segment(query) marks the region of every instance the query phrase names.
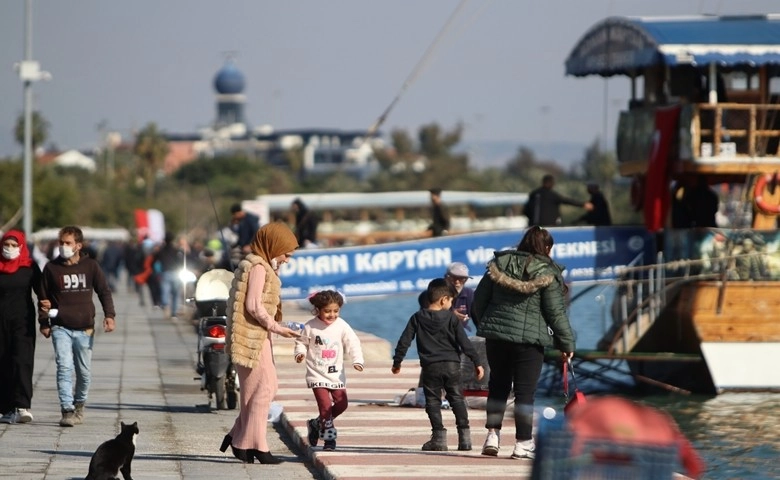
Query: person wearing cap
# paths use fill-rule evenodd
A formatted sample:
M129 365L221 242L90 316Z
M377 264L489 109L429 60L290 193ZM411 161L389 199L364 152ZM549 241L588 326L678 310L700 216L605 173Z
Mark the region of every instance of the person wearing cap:
M451 309L456 316L461 322L467 333L472 330L469 324L471 308L474 297L474 290L465 286L466 282L472 278L469 274L468 266L460 262L453 262L448 267L444 277L448 284L452 286L457 291L457 295L453 301Z

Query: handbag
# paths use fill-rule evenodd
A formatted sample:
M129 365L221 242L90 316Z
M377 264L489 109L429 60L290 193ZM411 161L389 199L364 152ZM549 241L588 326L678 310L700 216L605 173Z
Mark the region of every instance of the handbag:
M569 413L572 409L577 407L586 403L586 398L584 393L579 390L577 386L572 364L570 358L568 361L563 363L563 382L564 396L566 400L564 408L564 413ZM569 394L568 375L568 370L571 370L571 375L574 386L574 395L570 398Z

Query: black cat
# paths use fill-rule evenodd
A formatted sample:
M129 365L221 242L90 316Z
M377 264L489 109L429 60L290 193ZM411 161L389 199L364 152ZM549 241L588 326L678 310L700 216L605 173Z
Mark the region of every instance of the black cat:
M101 444L94 453L90 462L88 475L85 480L118 480L118 475L121 470L123 480L132 480L131 473L131 464L135 451L135 439L139 432L137 422L130 424L126 424L122 421L120 433L116 437Z

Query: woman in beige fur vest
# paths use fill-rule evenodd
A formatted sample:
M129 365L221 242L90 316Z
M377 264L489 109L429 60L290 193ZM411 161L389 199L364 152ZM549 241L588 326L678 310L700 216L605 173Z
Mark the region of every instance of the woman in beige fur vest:
M298 245L295 235L284 223L273 222L265 225L258 230L251 245L251 252L238 264L230 292L227 308L227 350L236 369L240 383L240 412L229 434L225 436L220 450L224 452L230 446L235 457L246 463L254 463L255 458L263 464L274 464L282 462L270 453L267 438L267 418L271 403L278 389L278 382L273 357L273 348L270 333L275 333L287 338L298 337L298 333L282 325L281 300L281 282L278 276L278 268L289 260Z

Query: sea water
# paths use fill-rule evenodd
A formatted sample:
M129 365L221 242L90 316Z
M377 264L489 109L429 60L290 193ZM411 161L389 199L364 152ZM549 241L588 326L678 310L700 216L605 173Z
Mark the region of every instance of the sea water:
M711 397L693 395L689 396L671 393L637 398L642 402L664 410L671 414L705 461L707 468L704 479L780 479L780 468L776 464L780 456L780 393L729 393ZM390 342L393 348L412 314L418 309L417 294L362 299L353 297L342 308L341 316L355 329L373 334ZM576 336L578 348L593 349L611 323L611 304L615 290L610 286L573 286L570 292L571 299L570 320ZM537 405L562 406L562 397L542 394L536 400ZM405 357L405 362L415 362L418 357L413 344ZM756 365L756 368L780 368L780 365ZM387 358L388 372L393 360Z

